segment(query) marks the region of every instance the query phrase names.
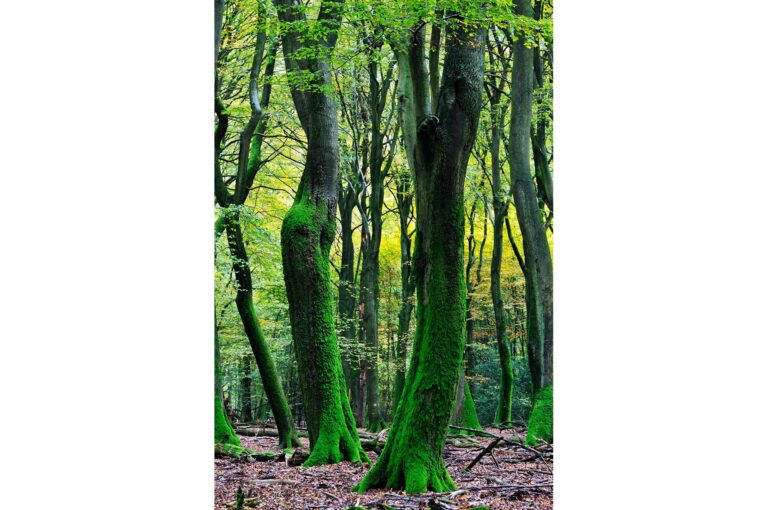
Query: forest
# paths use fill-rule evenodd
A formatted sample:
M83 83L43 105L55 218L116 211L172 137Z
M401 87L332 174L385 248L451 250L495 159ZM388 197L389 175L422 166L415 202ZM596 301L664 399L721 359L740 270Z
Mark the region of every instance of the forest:
M215 508L458 509L552 508L553 487L553 41L551 0L215 0L214 196L215 296Z

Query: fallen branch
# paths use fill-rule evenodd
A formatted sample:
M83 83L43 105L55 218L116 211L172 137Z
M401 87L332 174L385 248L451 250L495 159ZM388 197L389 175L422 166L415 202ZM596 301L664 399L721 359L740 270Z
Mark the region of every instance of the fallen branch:
M531 490L533 491L541 489L553 487L553 483L541 483L543 484L525 485L495 485L472 487L466 487L465 490L483 490L506 489L514 489L518 491L527 490Z
M487 445L463 471L467 471L471 470L473 466L479 462L482 458L484 456L494 448L498 443L502 441L503 438L497 437Z
M296 480L280 479L256 479L254 480L249 480L248 483L256 485L272 485L287 484L294 485L302 483Z

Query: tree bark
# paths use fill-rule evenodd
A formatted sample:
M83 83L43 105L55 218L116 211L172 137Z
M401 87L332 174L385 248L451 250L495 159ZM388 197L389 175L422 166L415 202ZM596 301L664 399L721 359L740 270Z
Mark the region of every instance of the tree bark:
M355 265L355 250L353 238L352 218L356 202L356 190L351 184L339 190L339 201L341 245L341 261L339 269L339 299L338 306L341 336L339 340L342 360L342 367L350 395L349 399L358 424L362 426L364 422L357 420L358 415L355 405L359 399L360 359L357 344L357 323L355 314L356 302Z
M241 390L242 399L240 416L242 421L246 423L251 423L253 420L252 399L251 384L252 386L250 356L244 356L241 361L242 365Z
M499 382L499 403L497 411L496 422L505 423L512 420L512 396L514 380L511 354L507 333L506 316L501 286L501 269L503 254L503 247L504 223L508 209L508 202L502 198L501 179L501 167L499 159L500 123L500 115L491 115L494 119L491 145L493 205L494 212L493 225L493 247L491 265L491 293L494 312L495 330L501 373L501 378Z
M549 112L542 112L540 104L536 124L531 127L531 138L533 150L533 156L537 188L542 200L552 212L553 210L553 184L552 175L549 165L549 152L546 144L549 119ZM544 87L545 64L538 47L533 50L533 62L535 81L535 87ZM544 14L542 0L536 0L533 14L536 20L541 20Z
M227 208L223 213L223 226L227 233L227 239L237 284L236 305L247 337L257 363L263 386L280 434L280 447L300 446L293 418L267 343L259 324L253 301L250 265L241 227L241 212L260 164L262 135L266 121L259 98L258 83L266 40L266 35L261 31L258 36L249 78L249 99L251 114L240 136L239 154L234 193L230 193L225 185L217 157L215 170L216 198L221 207ZM274 70L274 60L277 50L277 42L273 41L269 51L270 59L265 70L265 76L270 77ZM268 80L262 91L263 105L267 106L271 92L271 86Z
M467 288L466 301L466 341L463 365L456 391L456 399L450 420L450 424L468 429L476 429L481 428L477 415L472 395L471 386L466 376L474 373L474 360L472 350L472 345L474 333L474 319L472 313L472 293L480 281L483 258L482 253L486 238L487 229L484 217L484 235L480 247L480 254L479 259L475 257L476 245L477 245L474 234L474 225L479 197L474 197L468 218L469 228L469 235L467 239L467 252L468 256L466 264L465 279ZM475 281L472 280L472 270L476 262L478 262ZM469 434L468 430L461 430L461 434Z
M308 26L303 7L289 0L275 0L278 16L283 26L283 48L287 71L311 77L308 88L292 82L291 92L297 113L307 138L306 160L301 180L292 206L284 218L281 231L282 260L291 321L291 327L310 442L311 453L304 465L311 466L348 460L354 462L368 459L360 444L349 403L335 330L329 256L335 232L335 220L339 182L339 155L338 128L335 101L327 91L331 84L328 55L334 49L341 12L341 2L323 0L317 20L324 24L324 30L299 32ZM315 47L319 53L298 58L293 54L303 46Z
M413 306L413 295L415 291L415 280L411 264L411 239L409 230L412 220L413 198L412 182L410 172L398 176L396 200L400 225L401 300L401 304L398 316L395 380L393 396L393 413L397 409L405 382L407 354L410 332L410 325Z
M529 421L528 443L535 442L534 435L551 443L552 437L552 346L553 340L552 261L548 241L531 174L530 163L530 136L533 77L533 49L525 47L524 38L520 37L513 45L514 65L512 70L511 97L514 105L509 128L509 162L513 183L512 189L517 217L522 232L527 296L528 336L529 361L534 393L534 405ZM515 8L519 15L530 17L533 11L529 2L522 2Z
M411 32L405 45L394 44L400 67L400 81L407 81L402 96L404 138L407 151L414 160L417 211L415 253L417 306L417 325L412 358L403 391L385 447L377 462L356 487L361 492L374 487L404 489L409 493L420 493L428 490L443 491L456 488L442 459L445 434L453 405L462 362L466 328L466 294L463 257L464 220L464 183L467 164L476 133L481 105L484 55L483 44L484 30L465 21L456 13L446 27L446 52L438 104L433 115L429 95L429 81L425 67L423 26Z
M241 443L235 432L224 408L220 369L220 349L218 339L218 326L214 317L214 325L215 329L214 340L215 381L214 394L214 399L215 443L240 447Z
M377 61L371 53L368 67L369 81L368 110L370 118L370 141L368 145L369 152L370 192L367 203L361 203L361 214L365 223L361 240L362 265L361 282L361 318L363 337L365 347L366 427L369 432L378 432L387 426L380 405L378 374L378 352L379 348L378 329L379 278L380 268L379 257L383 224L384 182L394 151L390 151L387 164L385 167L384 142L385 129L382 120L391 81L391 71L379 82ZM380 39L375 32L367 47L372 53L381 49Z

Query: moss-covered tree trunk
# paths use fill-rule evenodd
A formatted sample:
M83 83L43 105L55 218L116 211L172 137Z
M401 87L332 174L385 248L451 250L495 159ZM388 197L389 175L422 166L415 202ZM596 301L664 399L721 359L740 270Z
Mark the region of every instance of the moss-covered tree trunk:
M281 231L282 258L293 338L311 450L306 466L367 459L360 443L348 399L336 335L329 258L330 250L335 234L335 220L339 182L339 150L336 105L329 91L331 83L328 58L335 45L341 11L339 2L323 0L318 18L324 29L317 32L308 24L303 7L288 0L274 0L283 28L283 49L288 72L309 79L305 85L294 79L291 84L291 92L298 116L307 138L306 160L301 180L292 206L284 218ZM316 52L297 59L294 54L300 49L314 48Z
M214 431L215 435L214 440L215 443L227 446L235 453L242 451L241 443L234 430L224 407L223 394L220 369L220 349L218 339L218 327L215 322L214 318L214 349L215 375L214 380L215 384L214 389L214 422L215 426Z
M261 329L254 307L252 295L252 284L249 264L240 226L239 213L236 209L230 212L230 219L227 223L227 236L231 254L233 258L234 270L238 285L236 303L242 322L258 367L265 393L274 417L279 436L279 447L284 448L302 445L299 441L292 415L284 392L267 342Z
M533 443L537 437L547 441L552 441L552 376L553 312L552 289L552 260L545 226L539 206L530 168L530 138L533 77L533 49L524 46L524 38L520 36L513 46L514 61L511 84L511 98L513 105L509 131L509 160L515 208L523 239L523 252L525 257L528 325L528 348L534 398L534 404L529 421L528 442ZM531 3L521 2L516 8L517 14L530 17L532 13ZM508 39L512 40L511 34L507 34Z
M445 435L453 406L462 363L466 326L466 295L463 256L464 218L464 183L467 163L475 137L481 104L483 67L483 30L466 22L460 15L452 13L446 26L446 52L438 104L433 113L430 102L429 79L424 60L424 28L413 28L404 45L394 44L405 93L400 99L404 109L403 126L407 149L413 157L416 179L416 238L414 258L416 268L417 322L411 361L403 391L385 447L377 462L356 487L360 492L375 487L404 489L409 493L420 493L428 490L443 491L455 488L442 458Z

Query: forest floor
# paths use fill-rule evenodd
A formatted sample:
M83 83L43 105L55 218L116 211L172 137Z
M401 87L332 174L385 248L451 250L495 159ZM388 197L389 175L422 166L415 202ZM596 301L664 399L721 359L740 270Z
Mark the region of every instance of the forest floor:
M463 510L483 505L493 510L552 509L553 453L550 445L540 445L533 449L490 437L472 436L450 436L446 443L444 457L448 470L459 489L451 493L428 493L418 496L407 496L404 492L376 489L359 495L350 490L368 470L370 466L344 462L339 464L306 468L289 465L285 459L262 461L225 457L215 458L215 509L220 510L232 510L239 486L246 497L244 508L269 509L325 509L342 510L352 505L357 505L373 510L385 508L382 503L399 510L412 509ZM255 437L240 435L242 445L257 452L277 452L277 438L262 436ZM485 432L515 441L525 439L525 430L521 428L503 430L487 428ZM488 445L495 442L495 446L468 471L464 470ZM367 451L372 463L377 459L376 451ZM308 446L307 438L301 438L306 450ZM370 436L361 431L361 437Z

